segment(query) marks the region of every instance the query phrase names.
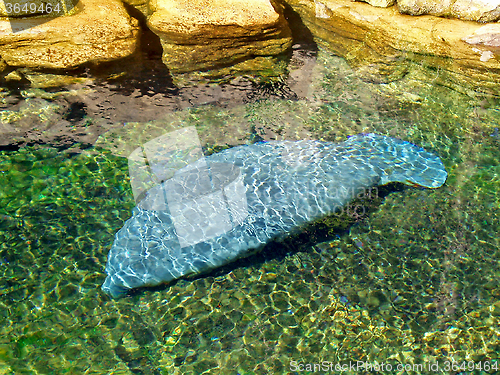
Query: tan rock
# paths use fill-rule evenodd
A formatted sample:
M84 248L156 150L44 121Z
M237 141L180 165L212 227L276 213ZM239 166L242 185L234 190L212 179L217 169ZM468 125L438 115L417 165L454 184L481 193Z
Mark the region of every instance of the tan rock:
M287 0L294 10L300 14L304 22L313 34L317 42L325 44L334 52L343 57L367 79L385 82L400 78L405 74L407 64L415 63L437 68L443 80L450 80L489 91L498 93L498 81L500 81L500 50L485 43L476 45L467 44L463 39L472 38L487 34L491 44L495 40L491 35L497 35L500 24L492 24L486 33L476 34L485 26L474 22L426 16L414 17L400 14L395 7L383 9L370 6L364 3L345 0L321 0L323 8L321 15L317 16L318 0Z
M494 24L490 24L479 28L475 30L473 34L466 37L462 39L468 44L477 45L481 45L489 47L500 47L500 24L496 23Z
M172 72L176 73L207 69L230 64L254 56L277 55L291 46L291 33L289 29L279 6L273 4L268 0L150 0L149 6L150 12L148 22L149 28L160 37L163 49L163 61Z
M72 15L54 18L49 20L43 18L7 19L0 19L0 57L10 66L63 69L70 68L89 62L98 63L123 58L132 54L136 50L139 30L137 21L128 15L122 3L118 0L80 0L77 13Z
M488 22L495 21L500 19L500 2L496 0L414 0L397 0L399 11L406 14L415 15L432 14L430 15L458 18L465 20L470 20L484 22Z

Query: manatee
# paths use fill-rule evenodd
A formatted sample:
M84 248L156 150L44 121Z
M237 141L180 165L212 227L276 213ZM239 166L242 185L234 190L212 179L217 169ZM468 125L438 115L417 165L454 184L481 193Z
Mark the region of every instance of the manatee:
M132 216L117 233L109 253L103 290L113 297L120 297L132 288L154 286L184 277L201 274L258 251L268 242L282 239L305 224L337 211L352 200L365 189L394 182L428 188L438 188L446 182L447 173L439 157L409 142L375 134L359 134L348 138L345 142L335 143L309 140L295 141L274 141L234 147L201 159L178 170L170 178L147 191L145 198L133 209Z

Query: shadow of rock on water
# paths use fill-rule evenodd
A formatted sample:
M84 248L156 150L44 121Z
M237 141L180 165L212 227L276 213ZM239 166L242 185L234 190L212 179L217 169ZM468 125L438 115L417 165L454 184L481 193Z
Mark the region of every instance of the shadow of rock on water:
M19 70L21 80L7 82L7 87L3 91L0 106L3 110L0 128L2 135L0 147L17 148L27 145L42 144L50 145L62 149L77 145L73 148L84 148L94 145L99 136L112 129L119 129L126 123L161 120L168 114L185 109L211 105L221 108L231 108L267 99L277 99L296 100L307 95L311 64L315 63L315 52L297 46L291 55L290 73L289 78L255 79L250 76L230 79L226 82L214 83L203 83L193 86L177 88L173 83L169 72L156 57L149 59L143 69L137 70L134 58L123 62L121 73L111 77L117 65L101 66L96 70L91 67L79 69L73 79L66 78L57 71L43 73L26 70ZM44 78L53 81L56 87L42 89L30 87L30 82L43 82ZM67 84L64 88L58 87L58 82Z

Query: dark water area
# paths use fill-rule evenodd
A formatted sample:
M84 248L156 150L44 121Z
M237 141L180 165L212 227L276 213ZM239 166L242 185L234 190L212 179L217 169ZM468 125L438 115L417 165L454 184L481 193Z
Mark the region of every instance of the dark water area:
M355 362L418 366L399 373L493 373L500 350L500 252L498 236L500 229L500 97L437 83L436 72L414 62L404 78L390 83L366 82L340 58L304 40L292 47L285 73L277 77L252 76L226 77L183 85L175 84L152 47L141 58L142 69L111 65L101 70L89 67L73 73L73 82L46 87L63 79L57 71L46 74L26 72L20 81L4 82L0 95L0 282L0 374L254 374L258 373L299 374L306 364L342 365ZM128 157L135 148L166 133L192 126L196 128L205 155L230 147L262 141L312 139L339 142L354 134L372 132L407 140L440 156L448 172L448 180L440 189L420 189L392 183L367 196L359 197L341 212L314 223L280 243L269 243L262 252L213 272L158 287L134 290L123 299L112 299L101 290L107 257L116 232L122 227L136 204L130 183ZM316 373L365 373L363 369L331 371L323 368ZM466 367L456 370L445 366L454 362Z

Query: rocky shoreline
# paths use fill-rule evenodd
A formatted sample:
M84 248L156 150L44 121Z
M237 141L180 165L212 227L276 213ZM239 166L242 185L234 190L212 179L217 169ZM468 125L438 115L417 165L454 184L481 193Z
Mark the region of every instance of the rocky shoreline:
M215 77L248 73L275 76L283 74L283 59L278 58L290 51L297 25L294 19L298 16L312 34L315 42L324 44L336 54L344 58L368 80L387 82L398 79L405 74L406 60L434 66L446 72L445 79L496 95L496 84L500 77L500 6L494 0L453 1L445 8L441 1L407 0L371 0L367 3L342 0L287 0L280 2L265 0L246 2L239 0L194 1L176 0L127 0L125 4L117 0L81 0L74 8L57 17L50 13L44 15L14 14L14 8L0 7L0 69L3 80L16 79L17 70L27 68L40 71L47 69L71 70L82 66L116 62L135 55L141 50L141 33L148 33L149 42L161 45L162 61L169 70L174 82L182 84L181 77L187 73ZM61 2L65 9L71 8L63 0L53 0Z

